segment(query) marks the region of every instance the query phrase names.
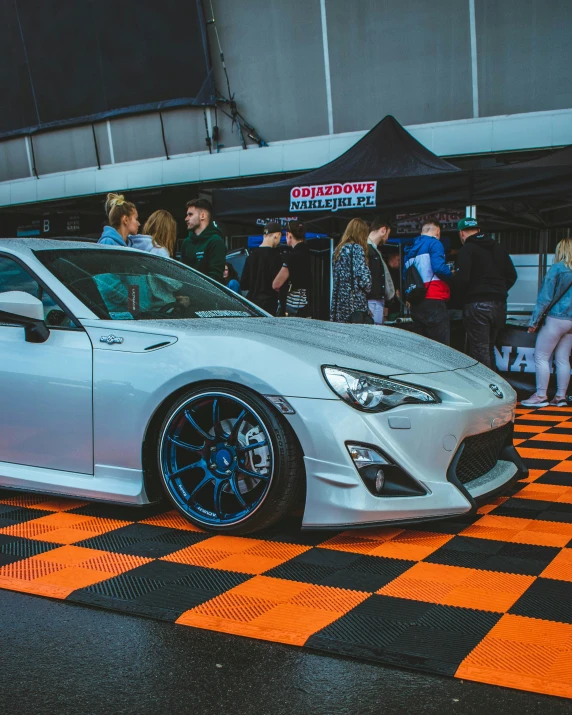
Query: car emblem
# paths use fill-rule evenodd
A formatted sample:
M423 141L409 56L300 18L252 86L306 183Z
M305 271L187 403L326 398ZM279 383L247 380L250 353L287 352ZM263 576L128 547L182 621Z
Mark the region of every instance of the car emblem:
M503 400L504 394L500 388L495 384L490 384L489 387L494 396L498 398Z
M112 334L111 335L105 336L101 336L100 338L100 342L106 343L110 345L115 344L119 344L123 343L124 339L123 337L117 337Z
M224 457L222 458L225 466L229 466L230 462L226 457Z

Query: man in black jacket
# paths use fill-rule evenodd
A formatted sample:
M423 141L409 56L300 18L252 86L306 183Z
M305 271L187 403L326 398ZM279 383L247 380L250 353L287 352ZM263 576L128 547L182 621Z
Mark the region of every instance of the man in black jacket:
M516 283L517 274L508 252L488 235L480 230L476 219L468 217L459 221L458 226L462 246L457 255L457 264L454 282L460 294L463 305L463 317L468 343L468 354L494 370L495 366L494 346L506 323L506 305L508 290Z
M261 246L254 250L247 258L241 278L241 290L248 290L247 298L275 317L277 311L279 293L272 288L272 284L282 266L282 258L278 249L282 234L282 227L278 222L270 221L265 225L263 240Z

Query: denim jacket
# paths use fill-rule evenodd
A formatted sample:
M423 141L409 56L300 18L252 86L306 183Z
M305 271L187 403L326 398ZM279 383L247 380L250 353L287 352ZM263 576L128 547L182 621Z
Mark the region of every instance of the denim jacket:
M551 306L548 315L555 318L572 320L572 270L561 261L552 265L545 277L530 320L530 327L537 327L545 311Z

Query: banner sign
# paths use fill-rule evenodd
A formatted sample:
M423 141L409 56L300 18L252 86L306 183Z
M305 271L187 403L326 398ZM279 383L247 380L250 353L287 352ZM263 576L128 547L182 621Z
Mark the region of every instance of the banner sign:
M376 193L377 181L370 182L353 182L293 187L290 194L290 211L312 211L325 210L334 212L340 209L350 209L371 208L376 206Z
M464 217L465 213L460 211L450 210L443 210L445 211L432 212L424 214L396 214L395 234L400 235L409 235L418 233L421 227L426 220L438 220L443 231L456 231L458 221Z
M286 228L289 222L298 220L298 216L289 216L291 217L267 218L258 218L255 223L260 226L265 227L267 223L272 222L276 222L280 224L284 228Z

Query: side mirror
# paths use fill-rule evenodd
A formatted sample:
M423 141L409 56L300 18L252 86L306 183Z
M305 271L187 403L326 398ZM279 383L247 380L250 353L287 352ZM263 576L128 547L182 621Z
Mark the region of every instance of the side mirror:
M46 341L49 336L49 330L46 325L44 319L44 309L41 301L25 292L21 291L10 291L8 292L0 293L0 322L22 326L25 328L25 338L27 342L41 343Z

